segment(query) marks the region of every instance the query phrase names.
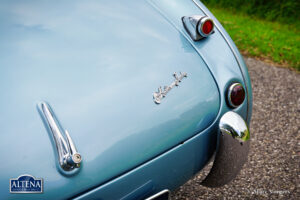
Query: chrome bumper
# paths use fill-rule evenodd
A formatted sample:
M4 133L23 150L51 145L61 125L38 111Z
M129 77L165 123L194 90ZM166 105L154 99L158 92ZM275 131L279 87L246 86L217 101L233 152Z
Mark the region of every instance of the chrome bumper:
M207 177L203 180L202 185L209 187L219 187L229 182L237 176L243 165L247 160L250 144L250 133L246 123L241 116L234 112L230 111L222 116L219 123L219 128L221 132L219 136L219 142L218 147L212 169L211 170Z

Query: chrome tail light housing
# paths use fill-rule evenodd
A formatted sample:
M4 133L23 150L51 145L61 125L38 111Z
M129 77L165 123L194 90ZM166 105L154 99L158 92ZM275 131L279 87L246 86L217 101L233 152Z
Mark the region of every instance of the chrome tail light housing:
M187 32L194 41L197 41L207 37L213 33L214 31L214 23L212 19L207 16L193 15L191 16L186 16L182 17L182 21L185 29L186 29Z

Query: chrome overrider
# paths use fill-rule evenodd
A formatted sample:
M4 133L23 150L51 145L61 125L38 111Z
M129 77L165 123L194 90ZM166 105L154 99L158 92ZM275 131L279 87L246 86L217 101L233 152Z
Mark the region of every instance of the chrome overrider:
M75 169L75 168L79 168L81 163L82 159L81 155L78 152L67 130L63 130L55 116L50 106L50 105L45 102L42 102L38 105L39 107L51 134L54 140L57 151L59 164L61 168L65 171L71 171Z
M221 133L219 136L219 143L214 162L211 170L207 177L203 180L202 185L209 187L218 187L223 185L229 182L237 176L243 165L247 160L247 156L249 151L250 141L250 133L246 123L242 117L238 114L232 111L228 111L221 118L219 124L219 129Z

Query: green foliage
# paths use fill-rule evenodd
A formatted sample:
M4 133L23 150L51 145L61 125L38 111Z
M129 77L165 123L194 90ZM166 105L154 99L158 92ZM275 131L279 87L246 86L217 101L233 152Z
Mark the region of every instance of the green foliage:
M240 50L245 54L256 57L262 58L267 61L273 62L292 67L299 71L300 71L300 33L299 26L292 24L285 24L277 22L273 22L252 16L239 12L235 12L231 10L207 6L222 24L234 41Z
M264 19L275 21L285 22L289 23L293 23L300 19L300 0L201 0L204 4L209 5L216 7L230 9L240 11L246 13L250 15L254 15Z

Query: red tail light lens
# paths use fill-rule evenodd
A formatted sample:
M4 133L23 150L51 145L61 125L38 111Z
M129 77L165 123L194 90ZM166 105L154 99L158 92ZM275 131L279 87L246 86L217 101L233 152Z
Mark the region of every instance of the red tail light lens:
M202 32L208 35L209 34L212 32L213 28L213 22L210 20L206 20L208 21L205 21L202 27Z
M202 18L201 18L198 25L198 30L199 34L203 37L207 37L208 36L212 33L214 28L214 24L212 19L206 16Z
M245 91L242 84L238 83L234 83L229 87L228 92L228 100L229 106L233 107L234 108L238 107L240 105L244 102L245 96Z

